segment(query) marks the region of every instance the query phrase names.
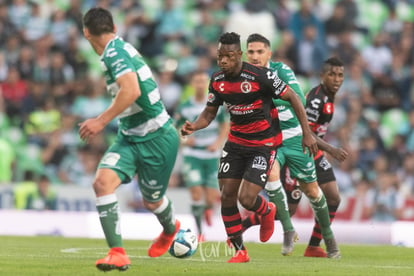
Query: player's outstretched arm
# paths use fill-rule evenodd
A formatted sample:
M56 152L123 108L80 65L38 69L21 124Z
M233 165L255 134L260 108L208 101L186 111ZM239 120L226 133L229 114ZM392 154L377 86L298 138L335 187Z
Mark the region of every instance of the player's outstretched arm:
M308 147L310 155L316 155L318 150L317 142L315 138L312 133L311 129L309 127L305 109L298 95L294 91L289 88L289 89L282 97L283 100L289 101L293 108L299 121L302 128L303 136L302 142L304 153L306 150Z
M189 135L198 130L207 127L214 119L217 113L219 107L217 106L206 106L205 108L200 114L194 122L192 122L186 121L181 128L181 135L185 136Z
M318 146L321 150L325 151L338 161L342 162L348 157L348 153L345 149L341 148L338 148L328 143L319 137L314 133L313 134L316 139Z

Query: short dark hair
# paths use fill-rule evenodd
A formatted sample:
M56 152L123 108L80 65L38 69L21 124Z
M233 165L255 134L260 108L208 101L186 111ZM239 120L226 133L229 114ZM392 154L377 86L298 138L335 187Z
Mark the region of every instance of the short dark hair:
M221 44L230 45L237 45L239 49L241 49L240 40L240 35L234 32L226 32L220 36L219 41Z
M261 42L265 44L266 46L270 47L270 42L267 38L262 35L257 33L252 33L254 34L249 35L247 39L247 44L254 42Z
M330 67L343 67L344 65L344 63L338 57L334 56L325 60L322 67L322 72L326 72L329 68Z
M113 33L115 29L115 26L113 20L112 14L107 10L100 7L95 7L97 8L92 8L84 15L83 20L83 25L89 30L90 34L95 35L99 35L107 33Z

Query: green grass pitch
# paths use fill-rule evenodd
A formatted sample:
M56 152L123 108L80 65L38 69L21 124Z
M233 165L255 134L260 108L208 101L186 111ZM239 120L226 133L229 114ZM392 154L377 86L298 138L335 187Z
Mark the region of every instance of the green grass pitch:
M108 249L104 240L95 239L68 238L43 236L33 237L22 237L0 236L0 275L4 276L25 275L37 276L50 275L111 275L126 274L135 275L238 275L351 275L414 275L414 248L409 248L390 246L358 245L340 245L343 259L337 260L302 257L305 244L298 243L292 256L285 257L280 254L280 244L246 243L251 260L249 263L237 264L226 264L232 253L223 242L205 242L200 245L195 255L187 259L178 259L171 257L168 253L158 258L149 258L146 254L150 241L125 240L124 245L130 257L132 264L129 270L125 272L112 271L106 273L98 271L94 265L96 260L106 255Z

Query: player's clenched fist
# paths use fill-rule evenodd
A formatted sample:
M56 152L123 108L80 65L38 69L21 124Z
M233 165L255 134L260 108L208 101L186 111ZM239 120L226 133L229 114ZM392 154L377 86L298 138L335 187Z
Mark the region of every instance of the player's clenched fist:
M182 125L181 130L181 134L182 136L186 136L192 134L195 130L193 123L192 123L188 121L187 121Z

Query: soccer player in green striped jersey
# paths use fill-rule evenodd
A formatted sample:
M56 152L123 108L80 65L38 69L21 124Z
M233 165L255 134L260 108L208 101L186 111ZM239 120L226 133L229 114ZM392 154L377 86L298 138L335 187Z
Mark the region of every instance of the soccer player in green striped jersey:
M265 189L270 201L276 204L277 208L276 218L281 221L284 232L284 238L281 253L286 256L292 254L294 241L297 239L297 234L291 222L289 212L286 195L280 179L280 168L286 164L289 168L292 176L297 178L300 184L300 188L310 200L313 209L316 217L320 224L321 230L327 247L328 257L335 258L339 258L340 254L330 224L329 213L325 197L318 185L316 175L315 165L312 157L307 153L303 152L302 143L302 130L294 110L288 102L278 99L273 99L274 103L278 111L278 116L283 139L282 146L278 148L276 158L278 162L275 162L266 185ZM247 40L247 48L246 53L248 62L258 66L264 66L272 69L278 76L282 80L293 89L305 105L305 98L293 71L285 64L281 62L271 62L271 56L272 54L269 40L260 34L251 34ZM257 223L257 219L250 217L244 222L244 226L247 227Z
M157 85L150 69L136 49L116 35L116 30L111 13L103 8L92 8L83 16L84 35L99 56L106 81L107 90L113 99L112 104L96 118L91 118L79 124L79 134L83 141L87 142L103 130L105 126L115 118L119 118L117 137L100 161L93 185L100 220L107 243L110 248L108 255L96 262L97 268L104 271L116 269L125 271L130 265L130 261L123 247L120 226L120 218L118 201L115 191L120 184L129 183L138 173L138 184L143 196L145 207L155 214L164 230L150 247L147 254L151 257L158 257L165 253L169 248L176 233L180 227L180 222L175 219L171 202L165 195L170 175L175 163L179 144L178 134L161 100Z

